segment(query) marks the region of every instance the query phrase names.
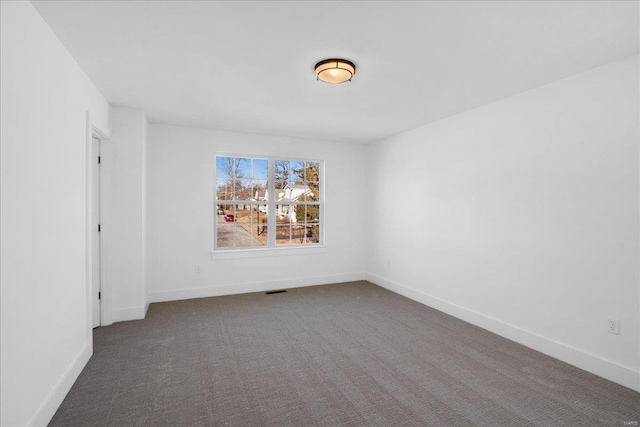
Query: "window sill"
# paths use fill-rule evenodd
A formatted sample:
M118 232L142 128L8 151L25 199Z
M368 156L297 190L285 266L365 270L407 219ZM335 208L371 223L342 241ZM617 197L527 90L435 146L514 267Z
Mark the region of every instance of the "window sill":
M327 245L313 245L315 246L299 247L286 247L262 249L248 249L220 250L210 251L212 261L213 260L237 259L267 257L274 257L298 255L306 255L327 253Z

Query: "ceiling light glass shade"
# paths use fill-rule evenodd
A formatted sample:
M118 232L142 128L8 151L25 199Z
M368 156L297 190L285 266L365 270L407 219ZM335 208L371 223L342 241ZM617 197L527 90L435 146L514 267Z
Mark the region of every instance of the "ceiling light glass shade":
M315 67L315 71L318 79L324 82L334 84L343 83L347 81L351 81L352 76L355 74L355 65L350 61L342 59L329 59L318 62Z

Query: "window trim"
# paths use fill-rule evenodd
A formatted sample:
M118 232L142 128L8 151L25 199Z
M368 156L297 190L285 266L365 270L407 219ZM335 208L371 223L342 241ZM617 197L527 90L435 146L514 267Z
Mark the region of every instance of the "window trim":
M315 244L313 245L282 245L278 247L242 247L234 249L219 249L210 251L211 260L219 260L245 258L278 257L283 256L305 255L316 254L322 254L327 252L327 245Z
M274 256L279 255L296 255L299 249L301 254L326 252L325 213L325 160L286 156L228 153L216 152L214 156L213 176L214 190L212 195L213 199L212 205L213 209L213 248L210 252L212 259L234 258L230 254L242 254L242 257ZM244 204L267 205L267 212L274 215L267 215L268 220L267 227L269 231L267 245L263 246L229 247L217 248L217 224L218 220L217 207L219 201L217 197L217 157L225 157L259 159L267 160L268 164L267 179L267 188L269 200L262 202L256 202L252 201ZM320 201L303 201L292 203L296 205L319 205L320 217L319 226L320 224L319 242L314 244L276 244L276 211L277 205L283 205L282 201L275 200L275 160L319 163L319 183ZM232 200L234 205L241 204L242 201ZM320 249L314 252L313 248Z

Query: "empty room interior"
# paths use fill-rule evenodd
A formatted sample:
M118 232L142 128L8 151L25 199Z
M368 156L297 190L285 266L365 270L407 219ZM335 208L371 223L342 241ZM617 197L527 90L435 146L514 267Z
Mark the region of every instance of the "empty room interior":
M640 2L619 1L343 1L0 1L1 141L1 426L12 426L619 426L640 424Z

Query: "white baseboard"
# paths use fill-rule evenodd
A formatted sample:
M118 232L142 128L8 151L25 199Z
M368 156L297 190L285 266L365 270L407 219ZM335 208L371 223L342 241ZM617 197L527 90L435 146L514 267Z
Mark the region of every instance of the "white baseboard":
M45 399L27 425L30 426L46 426L50 422L54 415L92 355L92 345L85 344L81 350Z
M460 319L538 351L589 372L637 391L640 391L640 372L575 348L552 340L510 324L505 323L499 320L416 290L376 275L367 273L366 277L368 281L411 299Z
M238 294L265 291L278 289L304 287L318 285L347 282L361 280L365 280L365 273L351 273L347 274L320 276L259 282L196 288L170 290L168 291L158 291L150 293L148 300L150 303L199 298Z
M113 309L112 312L112 319L113 323L118 322L134 320L140 320L145 318L146 312L145 305L142 306Z

